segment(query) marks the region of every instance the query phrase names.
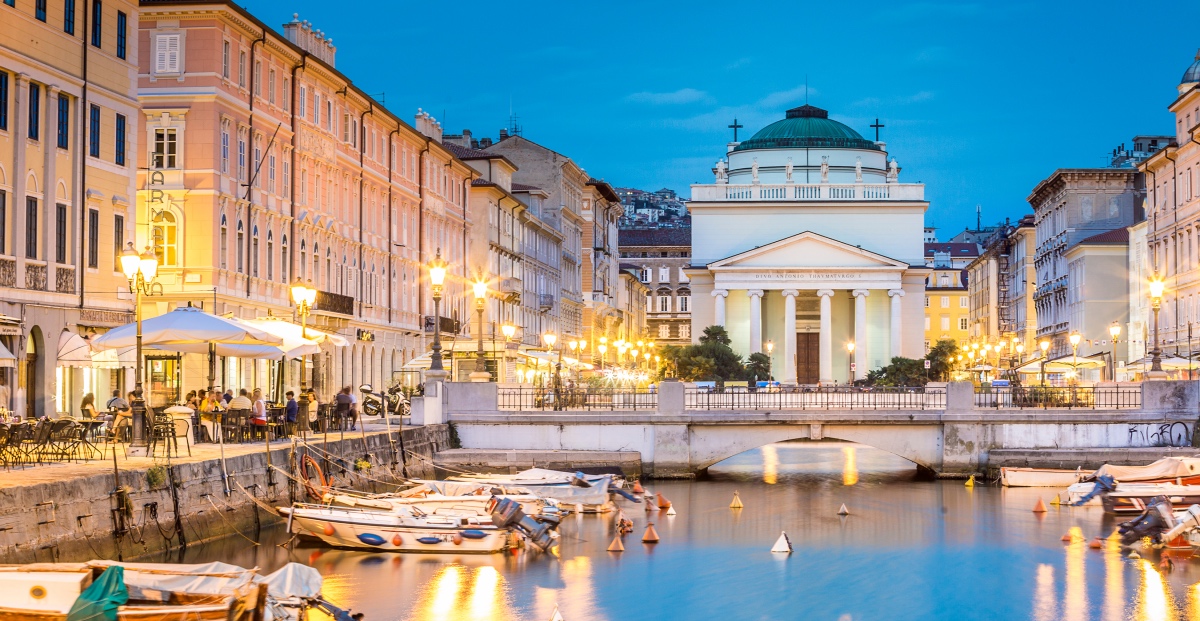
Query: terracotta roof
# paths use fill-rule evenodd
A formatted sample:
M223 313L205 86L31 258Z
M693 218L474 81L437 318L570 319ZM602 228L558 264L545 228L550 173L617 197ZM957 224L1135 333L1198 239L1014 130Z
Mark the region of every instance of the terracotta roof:
M1086 238L1080 241L1079 245L1087 244L1090 245L1116 244L1127 244L1129 240L1129 233L1127 228L1121 227Z
M525 184L517 183L513 182L511 186L513 192L522 191L543 191L542 188Z
M952 257L973 257L979 255L979 249L977 244L971 243L937 243L924 243L924 252L925 256L932 256L938 252L946 252L950 253Z
M490 181L481 178L472 180L472 186L481 187L499 187L498 185Z
M499 159L504 157L496 153L488 153L484 151L461 146L453 143L442 143L442 146L460 160L479 159Z
M674 246L691 247L691 230L689 226L679 228L648 228L620 229L618 233L618 247L651 246Z

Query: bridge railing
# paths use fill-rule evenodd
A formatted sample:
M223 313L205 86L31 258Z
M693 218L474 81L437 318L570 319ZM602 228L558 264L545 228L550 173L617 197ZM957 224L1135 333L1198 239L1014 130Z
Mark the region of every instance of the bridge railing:
M723 390L700 387L687 387L685 391L685 408L696 410L805 410L809 409L904 410L946 409L946 393L944 388L906 387L875 387L867 389L846 387L797 390L727 388Z
M526 387L497 388L498 409L509 411L539 411L656 410L658 406L658 396L656 392L646 389L620 388L561 388L556 396L554 388Z
M1142 406L1142 387L1136 386L1021 386L999 387L981 386L976 388L974 403L975 408L998 409L1137 409Z

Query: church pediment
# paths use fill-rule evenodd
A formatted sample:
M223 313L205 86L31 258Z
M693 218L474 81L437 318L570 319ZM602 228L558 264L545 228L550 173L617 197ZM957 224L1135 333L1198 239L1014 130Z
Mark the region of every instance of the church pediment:
M907 263L809 231L807 231L707 264L710 270L718 271L722 269L798 267L811 268L875 268L908 269Z

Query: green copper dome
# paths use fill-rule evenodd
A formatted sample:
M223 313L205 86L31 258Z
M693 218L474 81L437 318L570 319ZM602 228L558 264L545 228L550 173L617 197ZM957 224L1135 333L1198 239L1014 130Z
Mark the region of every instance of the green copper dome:
M842 148L880 150L878 146L862 137L858 132L839 122L829 119L827 111L807 104L788 110L784 119L771 124L762 129L749 139L740 143L734 150L739 151L758 149L820 148Z

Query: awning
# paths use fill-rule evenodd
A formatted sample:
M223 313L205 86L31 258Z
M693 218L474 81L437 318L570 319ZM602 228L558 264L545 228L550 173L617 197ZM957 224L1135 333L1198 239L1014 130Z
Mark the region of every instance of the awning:
M1160 355L1160 365L1164 371L1171 371L1195 369L1200 369L1200 364L1196 361L1185 358L1172 355ZM1140 372L1148 372L1152 365L1152 357L1148 355L1138 360L1127 363L1125 369Z
M77 333L64 329L60 334L57 353L57 366L66 367L89 368L93 366L93 361L91 356L92 350L88 342Z
M349 340L342 336L319 330L309 326L303 326L282 318L270 316L253 319L232 318L237 321L284 339L286 350L288 342L313 341L320 344L326 343L335 347L345 347L350 345Z
M16 368L16 357L0 342L0 368Z
M95 352L91 355L92 363L92 368L99 369L136 368L136 348L132 347L127 348Z

